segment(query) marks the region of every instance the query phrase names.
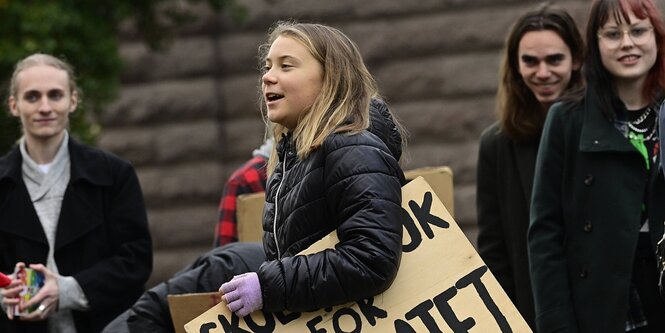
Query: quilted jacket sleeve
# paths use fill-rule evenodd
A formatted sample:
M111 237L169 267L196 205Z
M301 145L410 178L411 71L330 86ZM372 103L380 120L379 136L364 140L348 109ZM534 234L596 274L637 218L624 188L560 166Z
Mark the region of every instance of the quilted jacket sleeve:
M340 241L335 248L309 255L297 255L267 262L258 270L264 296L264 309L270 311L288 310L295 311L305 311L328 307L375 296L388 288L396 276L401 256L402 225L401 220L401 188L400 179L402 172L397 162L382 142L374 134L366 133L350 136L336 135L329 145L323 147L326 151L323 181L325 206L329 214L330 223L334 223Z

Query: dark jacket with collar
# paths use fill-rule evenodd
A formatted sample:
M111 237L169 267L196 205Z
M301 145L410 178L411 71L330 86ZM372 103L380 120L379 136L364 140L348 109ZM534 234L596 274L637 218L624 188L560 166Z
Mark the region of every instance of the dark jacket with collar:
M63 199L56 235L54 255L61 275L74 277L87 297L91 309L85 312L73 311L77 332L98 332L113 318L132 305L141 293L152 269L152 250L142 192L134 170L129 163L103 151L82 145L70 138L69 147L71 166L71 177ZM16 262L46 264L49 248L46 238L22 177L22 155L16 147L0 159L0 272L11 273ZM33 322L8 321L5 316L0 316L0 332L46 332L46 322Z
M659 261L658 266L659 270L659 288L662 298L665 299L665 233L663 237L659 243L657 257ZM659 141L661 145L665 140L665 103L663 103L659 111ZM665 166L663 165L665 160L665 149L660 145L661 172L665 174Z
M537 330L542 333L561 330L567 332L623 332L627 314L629 290L641 220L641 208L643 203L647 204L651 241L654 246L663 234L663 222L665 218L665 183L656 165L646 172L643 157L603 114L595 102L587 98L584 102L573 105L555 104L548 114L540 145L535 174L528 241L529 255L535 301Z
M498 123L494 123L481 134L477 167L477 218L479 230L478 239L478 250L483 260L531 327L535 327L534 322L533 296L530 281L526 240L529 223L529 211L538 143L538 139L517 143L501 130Z
M659 121L659 142L665 142L665 103L662 103L659 112ZM665 149L661 148L660 149L661 168L661 172L665 172L665 168L662 161L664 161L665 159Z
M300 311L318 309L375 296L388 288L396 276L401 256L402 231L401 187L404 177L395 155L401 153L399 134L386 113L386 117L373 117L371 129L355 135L332 134L304 160L298 160L291 136L281 140L278 146L279 163L268 181L263 223L265 251L268 261L261 266L258 273L263 294L264 310L271 311L283 310ZM306 256L297 254L336 229L340 241L335 248ZM382 103L375 101L371 112L377 112Z

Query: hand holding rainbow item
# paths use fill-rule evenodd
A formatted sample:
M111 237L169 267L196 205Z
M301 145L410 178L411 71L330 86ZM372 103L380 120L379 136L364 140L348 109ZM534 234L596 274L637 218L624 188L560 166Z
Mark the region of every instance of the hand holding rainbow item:
M14 310L14 315L19 316L31 313L37 310L37 306L25 309L21 312L20 308L23 304L27 303L32 297L38 293L40 289L44 284L44 275L34 269L22 267L16 273L16 277L20 280L24 290L19 293L20 301L20 306L16 306Z

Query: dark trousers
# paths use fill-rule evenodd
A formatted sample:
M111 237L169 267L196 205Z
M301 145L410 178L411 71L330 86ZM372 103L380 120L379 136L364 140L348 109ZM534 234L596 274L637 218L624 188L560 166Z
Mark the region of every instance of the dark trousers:
M236 242L214 249L200 257L194 262L165 282L159 284L144 293L133 306L109 324L102 333L165 333L174 332L172 321L168 305L168 295L217 291L221 284L230 280L233 276L252 271L257 271L261 264L266 260L262 245L258 243L248 243Z

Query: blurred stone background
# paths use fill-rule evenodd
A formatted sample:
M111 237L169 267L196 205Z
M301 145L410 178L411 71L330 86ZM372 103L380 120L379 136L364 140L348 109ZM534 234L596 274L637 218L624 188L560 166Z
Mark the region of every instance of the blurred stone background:
M257 47L264 41L268 29L276 20L292 18L335 26L350 36L358 45L385 98L410 132L410 139L403 166L404 170L427 166L449 165L454 173L456 219L472 243L476 241L475 178L478 136L494 119L494 96L497 85L497 72L503 40L511 24L523 11L536 5L538 1L494 0L338 0L334 1L278 0L237 0L248 9L248 17L239 23L202 5L194 8L199 17L177 33L169 49L162 52L151 52L128 31L120 36L122 41L121 52L126 64L118 100L105 110L100 119L103 129L98 145L134 162L146 199L155 253L155 267L149 286L162 281L211 248L219 198L225 181L232 171L250 157L252 150L262 142L264 126L257 103L258 83ZM570 11L580 26L584 25L590 1L554 1Z

